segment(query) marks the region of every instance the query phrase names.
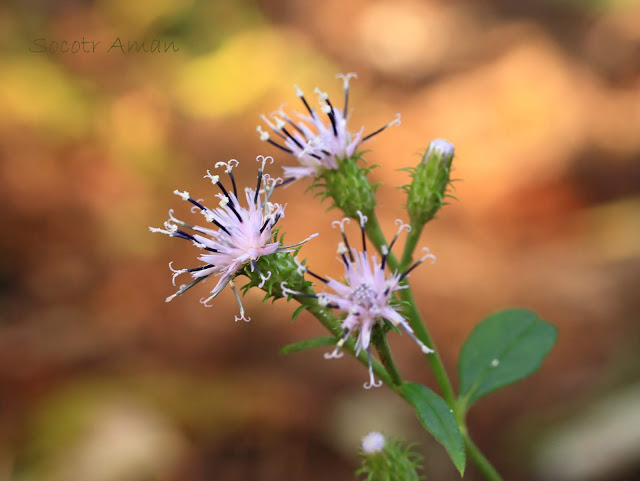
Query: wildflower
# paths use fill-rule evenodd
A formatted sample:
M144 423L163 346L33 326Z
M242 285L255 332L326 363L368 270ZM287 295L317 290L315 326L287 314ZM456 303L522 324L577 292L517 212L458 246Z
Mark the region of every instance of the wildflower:
M403 329L419 346L425 354L434 352L417 338L408 323L391 303L395 292L408 286L400 284L415 268L427 259L435 262L435 257L426 249L425 255L402 273L385 274L387 257L402 230L412 228L398 220L400 226L389 246L383 248L383 255L379 264L376 255L368 256L365 233L366 217L359 212L362 241L362 253L350 247L343 225L349 222L348 218L332 223L340 228L343 241L339 243L338 251L345 268L345 283L329 278L325 278L309 270L305 265L299 264L299 271L309 274L322 282L334 292L324 292L313 295L294 291L282 286L286 295L292 295L316 297L321 305L337 309L347 314L341 325L344 331L333 352L324 354L326 359L342 357L341 348L352 333L358 330L358 337L355 344L356 356L364 349L368 352L370 381L364 384L365 389L380 386L382 381L376 381L373 374L371 348L370 342L373 328L387 321L392 325Z
M276 136L275 140L261 125L257 127L260 139L297 158L300 166L292 167L284 167L285 182L293 181L304 177L319 177L325 169L337 170L339 162L352 157L359 145L369 140L390 126L400 124L400 114L396 114L396 118L372 133L363 136L364 127L354 134L347 129L349 93L349 80L357 76L354 72L335 76L343 79L344 99L344 106L342 110L335 108L329 99L328 94L316 88L315 93L319 96L320 111L328 118L324 118L310 106L301 89L295 85L296 94L302 102L308 114L293 112L293 119L280 109L272 113L270 118L264 115L260 116L267 126Z
M207 222L213 224L216 228L211 228L188 224L174 217L173 210L169 210L169 220L165 222L164 229L149 227L150 231L188 240L192 242L202 252L198 258L204 264L195 268L175 269L169 264L173 274L172 283L181 274L190 273L194 280L190 283L182 286L173 294L166 298L166 303L183 294L192 287L212 276L220 277L208 297L201 299L201 303L208 307L213 299L223 290L226 285L230 286L239 305L240 315L235 317L235 321L242 320L249 322L233 280L246 266L250 266L252 272L257 271L263 284L270 278L271 272L264 274L258 271L257 259L278 252L293 252L295 248L315 236L312 236L298 244L283 246L273 238L273 229L284 214L284 206L269 201L275 187L283 179L271 177L263 171L267 161L274 162L271 157L258 156L256 160L262 164L258 170L256 189L245 187L246 208L240 202L235 179L232 170L239 163L235 159L214 164L216 168L224 166L232 185L232 190L228 191L222 183L218 175L212 175L208 170L205 176L222 191L215 196L219 199L219 207L210 209L202 204L202 199L194 200L188 192L173 191L175 194L193 205L192 212L200 211Z
M362 449L365 454L370 455L382 451L385 445L385 436L378 432L371 432L362 438Z

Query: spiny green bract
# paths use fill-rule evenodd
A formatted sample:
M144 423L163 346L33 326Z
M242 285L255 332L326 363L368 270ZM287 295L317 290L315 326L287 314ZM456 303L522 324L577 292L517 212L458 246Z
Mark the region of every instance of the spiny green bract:
M303 291L313 284L304 279L303 275L298 273L298 267L295 262L294 259L300 248L297 248L295 252L291 253L278 252L265 256L260 257L256 262L258 269L252 272L250 266L246 266L242 274L249 278L249 282L242 287L244 295L250 288L259 286L262 282L261 273L269 278L264 283L262 290L266 292L263 301L265 301L272 297L274 301L280 298L285 297L282 292L281 283L286 282L288 288L298 291ZM279 239L276 231L273 237L283 244L284 234Z
M363 214L369 216L373 213L376 204L375 197L375 191L378 185L372 185L367 178L367 174L375 166L360 167L357 162L361 159L361 153L356 153L353 157L339 160L337 170L327 170L314 182L314 186L324 188L321 199L330 198L334 201L331 207L336 207L342 210L346 216L355 219L359 219L357 212L359 211Z
M418 481L426 479L419 472L422 468L422 456L412 450L415 445L406 445L399 439L386 440L387 441L382 451L371 454L366 454L361 451L362 461L362 465L355 473L358 480L363 481Z
M417 167L405 169L412 177L412 183L403 187L407 194L407 208L412 225L422 226L433 218L438 210L443 206L445 197L453 197L446 194L447 187L451 182L450 178L451 158L441 155L437 152L433 152L427 157L426 151L423 160Z

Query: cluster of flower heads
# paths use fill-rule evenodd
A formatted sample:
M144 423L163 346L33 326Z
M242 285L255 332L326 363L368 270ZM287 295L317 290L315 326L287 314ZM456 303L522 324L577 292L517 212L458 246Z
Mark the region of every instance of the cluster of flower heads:
M370 257L367 250L365 230L367 217L358 212L360 219L360 227L362 239L362 252L350 246L344 229L344 224L351 221L347 218L333 223L334 227L339 226L342 238L337 251L345 268L344 282L340 282L328 277L323 277L309 270L307 266L297 262L299 273L307 273L325 284L332 292L324 292L316 294L308 294L288 289L284 281L281 286L284 293L293 296L315 297L321 305L340 310L347 314L341 325L344 331L333 352L325 354L326 359L342 357L341 348L353 332L359 331L355 346L357 356L363 348L368 354L370 380L363 385L367 389L381 385L381 381L376 381L373 373L371 347L372 330L376 325L388 322L395 327L403 329L419 346L425 354L434 352L418 339L405 319L391 303L395 292L408 286L400 284L415 268L427 259L435 262L435 257L426 249L424 256L403 272L386 273L387 258L400 233L406 228L408 232L412 228L398 220L399 228L388 247L384 248L380 263L375 254Z
M305 107L307 114L292 112L293 120L282 108L272 113L270 118L263 114L261 118L276 137L272 138L271 134L260 126L256 127L261 140L267 142L281 150L296 157L300 165L293 167L284 167L285 182L291 181L306 177L316 177L322 174L323 169L336 170L340 161L353 156L358 146L391 126L400 124L400 114L396 114L395 119L373 132L363 136L364 127L354 134L347 129L349 94L349 80L357 76L353 73L339 74L336 76L343 79L344 97L344 105L341 111L332 104L327 94L316 87L315 92L319 96L320 111L326 116L326 120L310 105L299 87L295 85L296 93Z
M279 252L291 252L317 234L293 245L281 245L272 232L284 214L285 206L269 201L275 188L304 177L318 177L327 169L336 170L341 161L354 155L359 145L391 126L400 123L400 116L372 133L363 136L363 128L354 134L347 129L349 81L355 74L342 75L345 98L342 111L334 107L327 94L316 88L322 113L326 115L326 121L310 106L302 91L296 86L296 91L309 115L293 112L295 122L282 109L261 118L276 136L276 141L260 125L257 129L262 140L297 158L300 166L284 168L284 179L271 177L264 172L265 164L274 160L270 157L258 156L259 167L256 188L245 187L245 202L241 204L233 172L239 161L217 162L215 168L224 167L232 188L226 189L218 175L204 175L220 189L218 207L211 209L205 206L202 199L194 200L188 192L174 191L176 195L193 205L191 211L201 213L210 227L191 225L176 218L171 210L163 229L150 227L151 231L191 241L201 252L198 259L203 264L194 268L174 269L170 263L174 286L177 276L189 273L193 279L167 298L167 303L213 275L219 278L209 296L201 299L201 303L210 308L211 302L226 286L230 286L239 305L240 315L234 319L248 321L233 279L248 266L262 281L258 287L263 287L272 274L259 272L257 259ZM371 338L374 327L388 323L405 331L419 346L424 353L434 352L416 337L411 328L392 302L397 291L407 287L402 282L414 268L426 260L435 258L427 249L425 255L404 272L386 273L387 258L401 231L412 228L398 220L400 226L388 247L383 245L381 260L367 252L365 229L367 217L358 211L362 242L362 252L350 246L344 228L348 218L333 223L334 227L339 226L342 238L337 251L345 267L344 283L320 276L296 260L299 275L308 274L325 284L332 291L313 294L294 291L281 281L283 295L316 298L319 304L345 313L342 323L343 335L332 352L325 354L326 359L342 357L341 349L352 333L357 332L356 355L365 349L369 362L369 381L363 385L367 389L382 384L373 377Z
M256 261L261 257L278 252L292 252L300 245L316 235L311 236L300 243L284 246L273 238L273 229L284 215L285 206L270 202L270 198L276 186L282 182L282 178L273 178L264 172L265 164L274 160L270 157L258 156L259 165L256 188L247 187L244 191L246 207L241 203L232 169L239 164L235 159L214 164L216 168L224 167L233 188L227 191L218 175L213 175L208 171L206 177L221 190L216 196L219 200L219 207L211 209L203 205L203 199L194 200L188 192L174 191L175 194L193 205L191 212L200 212L212 227L204 227L189 224L174 217L173 210L169 210L169 220L164 223L164 229L149 227L151 231L191 241L201 252L198 259L204 265L183 269L174 269L171 262L169 266L173 273L173 285L180 274L190 273L194 280L188 284L184 284L173 294L165 299L169 302L195 285L215 275L220 278L209 296L201 299L201 303L208 307L213 299L228 285L232 288L240 310L240 315L235 317L236 321L241 320L248 321L239 295L233 281L234 277L248 265L253 271L258 269ZM271 271L264 274L259 272L263 284L271 277Z

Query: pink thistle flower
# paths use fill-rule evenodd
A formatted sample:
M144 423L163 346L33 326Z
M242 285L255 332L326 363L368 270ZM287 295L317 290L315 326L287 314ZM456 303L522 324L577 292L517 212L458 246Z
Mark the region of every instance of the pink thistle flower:
M381 382L375 380L372 367L371 342L372 331L375 326L388 322L395 327L401 328L416 342L425 354L435 352L417 338L408 323L391 303L395 292L408 286L400 284L415 268L427 259L435 262L435 257L426 249L425 255L404 272L386 274L385 269L387 256L403 229L410 230L410 226L398 221L401 225L389 246L384 248L382 258L379 263L376 254L370 257L367 251L365 232L367 217L359 213L363 248L362 253L350 247L343 226L351 220L346 218L341 221L334 221L334 227L339 225L343 241L339 243L338 251L345 268L344 283L330 278L325 278L314 273L298 262L299 272L305 272L324 283L332 292L325 292L315 295L321 305L337 309L347 314L341 325L344 330L343 336L338 342L333 352L324 354L326 359L342 357L341 348L352 333L357 331L358 335L355 346L357 356L363 348L368 354L370 380L364 384L365 389L381 386ZM297 292L283 286L283 292L288 295L308 296L308 294Z
M296 94L301 100L309 115L293 112L294 120L281 109L272 113L270 118L264 115L260 117L276 136L276 140L271 138L271 134L260 125L256 128L260 135L260 139L297 158L300 165L295 167L284 167L285 183L305 177L316 177L322 174L323 169L336 170L340 161L353 156L359 146L392 125L400 125L400 114L396 114L396 118L377 130L363 137L364 126L356 133L350 132L347 127L349 92L349 80L358 76L354 73L338 74L336 78L342 78L345 97L343 110L335 108L329 99L328 94L316 88L314 92L318 93L321 112L326 115L328 122L310 106L301 89L295 86Z
M198 258L204 264L198 267L183 269L175 269L169 264L173 274L172 283L181 274L190 273L194 279L191 283L183 285L173 294L166 298L166 303L183 294L192 287L212 276L220 277L208 297L201 299L201 303L208 307L213 299L223 290L226 285L230 286L239 305L240 315L235 317L235 321L242 320L249 322L250 318L245 317L245 312L233 279L245 266L250 265L253 272L258 269L256 261L261 257L278 252L292 252L300 245L315 236L314 235L297 244L284 246L273 238L273 229L280 219L284 217L284 205L268 202L275 187L282 179L275 179L264 173L264 168L267 161L274 162L271 157L258 156L257 161L262 163L258 170L256 189L246 187L245 194L246 208L241 204L232 170L239 163L235 159L214 164L216 168L224 166L232 185L232 191L227 191L217 175L212 175L208 170L205 176L220 189L221 193L215 195L219 200L219 207L211 209L202 205L202 199L194 200L188 192L173 191L175 194L193 205L192 212L199 211L208 223L214 224L215 228L202 227L197 225L191 225L174 217L173 210L169 210L169 220L165 222L164 229L149 227L150 231L188 240L202 252ZM270 272L264 275L258 271L263 285L271 276Z

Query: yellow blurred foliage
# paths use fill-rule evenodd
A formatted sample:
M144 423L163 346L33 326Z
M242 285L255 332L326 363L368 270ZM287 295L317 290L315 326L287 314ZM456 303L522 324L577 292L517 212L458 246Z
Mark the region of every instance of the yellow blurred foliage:
M142 31L154 22L162 18L169 18L176 15L182 10L187 8L193 4L193 0L138 0L133 2L128 0L101 0L97 8L114 21L122 25L126 25L135 31Z
M284 35L272 29L258 29L240 33L230 38L216 51L188 62L178 74L176 85L178 97L182 102L182 107L190 114L197 116L223 117L247 109L268 91L280 84L283 71L290 70L293 65L289 61L298 48Z
M4 112L0 119L0 124L4 123L7 125L24 123L61 136L80 136L87 132L91 124L91 118L87 103L78 83L66 74L62 68L46 59L35 55L24 58L5 59L0 64L0 111Z

